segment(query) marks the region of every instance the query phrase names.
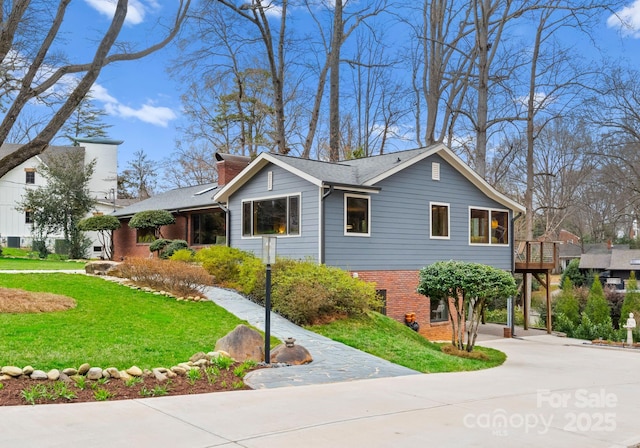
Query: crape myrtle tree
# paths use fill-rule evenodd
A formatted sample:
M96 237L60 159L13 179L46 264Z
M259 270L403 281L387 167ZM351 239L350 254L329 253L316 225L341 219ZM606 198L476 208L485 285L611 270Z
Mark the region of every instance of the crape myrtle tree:
M474 347L483 310L487 302L500 298L512 296L517 292L515 280L510 273L484 264L456 261L440 261L421 269L420 274L420 280L417 292L430 298L432 307L437 305L441 300L449 304L449 320L452 326L452 344L461 350L472 351ZM469 310L471 310L470 320L465 323ZM466 327L466 347L464 335Z
M118 39L123 28L129 5L127 0L118 0L114 6L114 13L108 26L100 32L99 38L92 42L88 52L94 56L86 60L73 60L59 51L64 45L63 39L69 38L68 31L79 24L73 24L68 13L69 0L54 2L13 1L2 4L2 24L0 36L0 105L4 113L0 122L0 143L5 142L15 128L20 126L20 118L29 112L28 105L38 102L47 104L52 111L31 135L30 139L15 151L0 158L0 177L27 160L43 152L52 140L78 107L98 78L102 68L115 62L139 59L163 48L176 36L186 16L191 0L179 0L173 9L174 13L171 23L166 26L166 32L145 48L139 48L135 42L126 42ZM60 87L67 87L72 86L63 94L59 94Z
M96 215L82 220L78 223L78 228L83 231L93 231L97 232L99 240L102 246L102 257L109 260L111 259L113 252L114 245L113 240L113 231L120 227L120 222L115 216L109 215Z

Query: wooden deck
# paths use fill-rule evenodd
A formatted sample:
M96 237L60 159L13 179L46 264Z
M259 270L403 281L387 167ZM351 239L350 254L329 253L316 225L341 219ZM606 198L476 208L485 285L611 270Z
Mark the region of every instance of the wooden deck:
M514 268L516 273L537 273L548 272L556 268L559 262L559 243L553 242L525 241L516 243L516 248Z

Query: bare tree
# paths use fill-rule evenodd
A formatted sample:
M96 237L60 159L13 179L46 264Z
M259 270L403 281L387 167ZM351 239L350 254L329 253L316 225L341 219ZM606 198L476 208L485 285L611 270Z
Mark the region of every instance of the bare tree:
M149 159L146 153L142 149L134 152L134 158L127 163L127 168L120 173L118 177L118 196L124 198L147 199L153 195L156 184L158 162Z
M163 163L165 176L164 181L169 188L179 188L198 185L215 182L217 178L217 169L214 154L214 150L206 143L201 143L195 142L187 147L179 144L170 158Z
M48 121L31 140L12 153L0 159L0 177L30 158L42 152L78 106L97 79L103 67L114 62L138 59L150 54L164 47L174 38L183 22L191 0L180 0L172 24L163 38L155 44L138 51L128 51L122 47L120 52L113 50L120 48L116 41L120 33L126 16L128 4L128 0L118 0L112 21L97 46L92 60L87 62L63 64L59 65L52 71L43 70L48 62L47 57L62 27L70 0L60 0L57 9L47 27L42 40L37 41L35 52L29 59L28 68L20 78L16 91L12 93L11 102L0 125L0 142L5 142L18 120L19 116L29 101L43 97L47 92L58 84L65 75L82 75L75 86ZM28 1L18 1L12 3L4 21L0 38L0 64L6 69L5 61L12 60L24 41L20 36L19 31L23 25L29 26L29 22L34 16L43 17L48 11L39 10L39 6ZM27 37L33 40L38 34Z

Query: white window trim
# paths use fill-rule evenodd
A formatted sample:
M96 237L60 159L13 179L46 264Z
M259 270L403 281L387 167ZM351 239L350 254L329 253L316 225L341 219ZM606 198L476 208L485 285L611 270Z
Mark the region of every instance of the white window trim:
M493 243L491 241L491 236L489 235L489 243L471 243L471 231L470 227L471 217L471 209L480 210L484 210L489 212L488 217L489 223L491 223L492 217L492 212L506 212L509 218L509 210L505 209L500 209L496 208L473 206L469 206L467 225L468 237L468 245L476 247L481 246L509 247L511 242L510 240L511 236L510 233L510 229L508 229L507 236L507 244Z
M371 221L371 195L363 195L344 193L344 209L343 222L344 236L355 237L370 237L372 224ZM347 202L348 198L354 198L367 199L367 220L368 224L366 233L347 232Z
M297 238L302 236L302 192L296 192L296 193L259 197L248 199L244 199L241 201L240 214L240 229L241 239L261 239L263 235L254 235L253 223L253 219L251 219L251 235L248 236L243 234L244 214L244 204L248 202L252 203L257 201L261 201L273 199L277 199L294 197L298 196L298 225L299 229L298 234L291 235L289 234L280 234L274 235L280 238ZM251 207L251 213L253 213L253 207Z
M451 207L449 203L435 202L429 202L429 218L430 238L432 239L451 240ZM433 235L432 221L432 206L447 206L447 224L448 236L441 236Z

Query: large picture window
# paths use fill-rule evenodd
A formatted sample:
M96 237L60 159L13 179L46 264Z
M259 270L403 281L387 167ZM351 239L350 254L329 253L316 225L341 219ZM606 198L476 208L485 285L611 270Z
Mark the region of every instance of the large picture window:
M448 312L448 308L447 303L444 299L440 299L437 303L431 302L430 319L431 323L447 321L449 317Z
M191 244L198 245L225 244L226 240L226 218L225 213L221 210L217 210L211 212L195 214L191 214Z
M470 208L470 244L492 244L505 245L509 244L509 215L507 211L486 209Z
M368 196L350 195L345 195L345 235L357 235L366 236L370 235L370 199Z
M431 238L449 239L449 205L440 203L431 203L430 206Z
M300 235L300 195L295 196L290 196L249 201L243 202L242 211L242 232L243 236L253 236L274 234L283 235Z

